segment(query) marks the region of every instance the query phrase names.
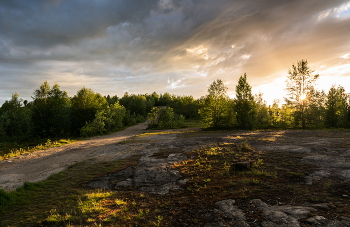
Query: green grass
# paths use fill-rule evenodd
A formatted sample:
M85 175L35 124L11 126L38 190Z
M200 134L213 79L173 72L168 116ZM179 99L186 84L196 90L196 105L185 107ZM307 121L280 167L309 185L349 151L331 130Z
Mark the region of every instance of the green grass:
M49 148L61 146L72 143L77 141L78 140L65 139L61 139L54 141L52 141L49 139L45 140L41 140L34 142L25 142L20 144L16 142L4 142L0 143L0 161L28 153L31 153L38 150L48 149Z
M198 119L186 119L185 122L185 127L190 128L203 128L206 126Z
M84 162L75 164L68 169L57 174L51 176L46 180L39 183L26 183L15 191L7 192L0 190L0 226L21 226L48 225L65 226L69 223L88 223L92 224L96 222L98 214L106 210L101 203L105 198L110 197L112 193L99 190L92 190L85 187L85 184L92 180L94 177L123 168L127 165L134 165L139 157L134 157L126 160L120 160L109 163L98 163Z

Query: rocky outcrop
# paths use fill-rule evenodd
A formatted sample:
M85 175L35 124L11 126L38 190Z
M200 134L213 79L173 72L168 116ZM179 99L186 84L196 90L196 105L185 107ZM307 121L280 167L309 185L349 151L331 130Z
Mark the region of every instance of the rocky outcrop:
M177 190L181 189L180 185L182 181L178 181L181 177L179 171L171 167L174 163L186 160L186 156L179 154L171 154L166 158L160 159L149 156L151 155L144 156L140 159L140 163L135 167L130 167L121 171L114 173L101 177L89 182L88 186L94 188L98 188L114 190L123 190L126 186L127 188L132 187L139 191L154 193L159 194L165 194L169 192L169 190Z
M215 204L219 209L213 209L218 218L206 224L205 227L224 227L228 226L243 227L257 226L266 227L300 227L302 223L313 226L324 227L350 227L350 218L344 217L340 217L339 219L331 220L319 215L312 215L317 213L317 209L329 209L327 204L312 204L296 206L288 205L278 206L280 205L270 206L259 199L254 199L249 202L253 205L254 212L260 213L261 218L251 223L247 221L245 214L235 203L235 200L229 199L216 202Z

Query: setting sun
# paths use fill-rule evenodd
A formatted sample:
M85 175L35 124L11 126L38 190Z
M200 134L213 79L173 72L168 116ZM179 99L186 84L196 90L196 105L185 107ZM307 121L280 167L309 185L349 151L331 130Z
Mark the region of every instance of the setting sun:
M301 101L305 100L307 96L305 95L307 94L301 94L299 98Z

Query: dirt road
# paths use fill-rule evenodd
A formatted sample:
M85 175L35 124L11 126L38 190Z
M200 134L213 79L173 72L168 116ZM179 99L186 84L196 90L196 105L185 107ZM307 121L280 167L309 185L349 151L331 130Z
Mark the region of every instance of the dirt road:
M7 191L13 190L23 185L24 182L38 182L45 179L51 175L59 172L67 168L74 163L83 161L94 158L101 160L121 159L133 155L135 151L128 149L129 150L116 149L116 143L123 141L140 134L144 132L147 126L147 122L131 127L119 132L104 136L94 137L87 140L77 142L59 147L51 148L46 150L42 150L31 153L0 162L0 188L1 188Z

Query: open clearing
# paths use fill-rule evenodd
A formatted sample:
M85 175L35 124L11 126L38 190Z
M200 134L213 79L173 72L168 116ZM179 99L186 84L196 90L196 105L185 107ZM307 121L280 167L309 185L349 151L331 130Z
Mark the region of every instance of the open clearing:
M51 177L45 181L51 187L44 189L61 198L58 201L49 199L42 201L33 195L33 202L14 205L13 208L1 214L2 225L25 226L199 226L350 226L350 131L309 130L225 131L204 131L197 129L187 129L160 131L145 131L146 124L140 124L121 132L42 151L0 162L0 186L7 190L12 190L27 181L36 182L46 179L50 175L62 171L59 176ZM255 163L247 168L235 168L237 163L251 163ZM94 197L94 208L88 209L84 206ZM67 191L65 195L58 188L64 186Z

